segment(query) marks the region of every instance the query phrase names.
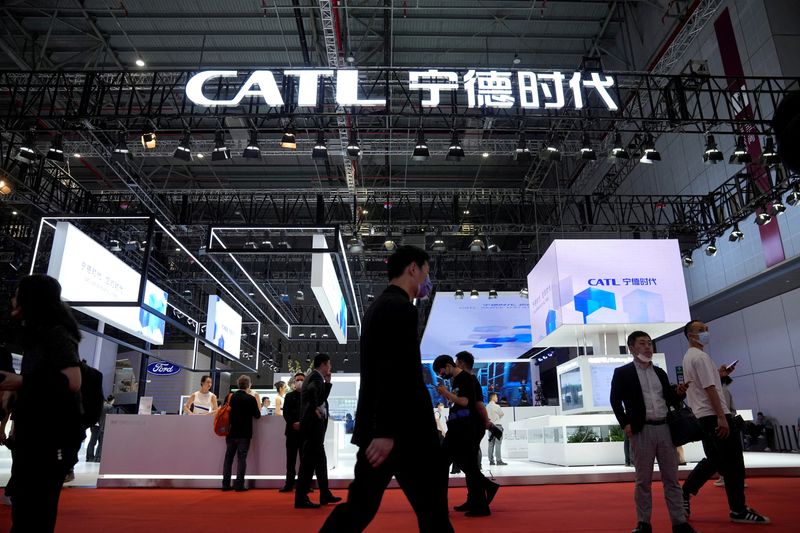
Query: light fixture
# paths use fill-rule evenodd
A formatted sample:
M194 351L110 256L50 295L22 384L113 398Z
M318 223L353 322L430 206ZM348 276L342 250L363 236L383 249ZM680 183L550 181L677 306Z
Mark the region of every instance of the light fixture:
M516 162L521 163L525 163L531 161L531 155L530 150L527 145L527 141L525 133L522 130L519 134L517 145L515 149L513 157Z
M314 146L312 150L312 159L323 160L327 159L328 155L328 151L324 134L324 130L319 130L317 134L317 138Z
M793 207L799 203L800 203L800 182L793 184L792 192L787 195L786 202L789 205Z
M646 164L651 164L656 161L661 161L661 154L656 150L655 146L655 142L652 134L648 133L647 134L642 144L643 154L639 162Z
M717 147L713 134L708 134L706 140L706 145L705 150L703 156L703 161L708 164L716 164L724 160L724 157L722 153Z
M483 159L484 158L488 158L490 154L488 152L484 151L482 154Z
M711 242L706 248L705 250L705 254L710 257L711 257L715 256L717 252L716 239L714 238Z
M478 299L479 297L479 291L476 289L472 289L470 292L470 299Z
M190 134L187 130L183 135L182 139L173 154L174 158L184 161L192 161L191 144L191 138Z
M257 159L261 157L261 153L260 148L258 144L258 134L257 130L251 130L249 134L249 139L246 147L243 152L242 157L250 159Z
M412 156L412 161L424 161L428 160L430 156L430 152L425 137L423 129L419 128Z
M772 215L765 211L762 211L756 215L755 220L755 224L762 226L769 224L772 220Z
M121 131L117 133L117 141L113 148L111 157L113 161L120 162L124 162L131 157L130 151L127 145L127 141L125 132Z
M493 253L497 253L501 251L501 249L499 245L495 243L491 243L487 248L489 252Z
M47 160L52 160L60 162L64 162L63 141L63 135L59 133L56 135L51 144L46 155Z
M736 146L733 153L729 159L729 164L747 164L752 162L752 157L747 151L745 144L744 136L740 135L737 138Z
M144 67L146 64L143 59L139 58L138 57L135 61L136 66L140 67Z
M739 229L738 223L734 225L733 229L731 232L729 237L729 241L732 242L737 242L743 240L744 236L743 232Z
M271 241L272 240L266 239L261 241L261 246L268 249L273 249L273 245Z
M682 259L684 267L688 268L688 267L692 266L694 261L693 260L691 254L691 252L688 252L684 254Z
M293 126L291 121L284 130L280 143L280 147L285 149L292 150L296 150L297 145Z
M544 156L545 160L556 162L561 160L561 153L558 144L557 139L553 138L545 142L544 149Z
M115 239L112 239L109 241L111 245L109 248L109 251L114 252L120 252L123 250L121 249L119 240Z
M347 247L349 252L354 253L362 253L364 250L364 244L360 237L358 237L357 233L354 233L350 240L348 242Z
M482 240L478 237L475 237L469 246L469 251L474 252L480 252L484 250L485 249L485 245Z
M32 164L37 159L37 155L35 145L35 135L32 131L27 134L25 139L20 146L18 154L16 156L16 160L25 164Z
M447 246L444 240L439 235L434 241L431 250L438 253L442 253L447 251Z
M497 291L494 289L490 289L488 294L488 298L491 299L497 299L498 295Z
M454 293L455 300L456 299L463 299L464 295L464 294L463 290L459 289L457 289Z
M12 213L11 211L12 216L17 216L19 214L18 211L14 210L12 210Z
M517 53L515 53L512 62L514 65L519 65L521 62L521 60Z
M763 165L770 165L774 164L778 162L778 155L775 147L774 138L770 135L765 138L765 146L760 157L760 163Z
M348 51L346 55L346 61L349 63L354 63L355 61L355 57L352 51Z
M368 302L370 302L374 301L375 297L375 295L371 293L368 293L366 296Z
M348 139L346 150L347 156L353 159L360 157L361 153L361 149L358 140L356 132L351 132Z
M596 160L596 154L594 150L591 145L589 134L585 132L583 136L582 145L580 151L581 155L581 159L593 161Z
M150 128L145 128L142 133L141 137L141 141L143 148L148 149L155 149L157 144L155 132Z
M229 160L231 156L229 148L225 145L224 134L223 130L217 130L215 133L215 146L212 152L212 161L220 161Z
M387 235L383 245L384 245L385 250L390 252L395 250L397 246L395 241L392 238L392 234L390 230Z
M302 290L297 290L295 294L295 300L298 301L304 301L305 298L304 293Z
M81 158L81 154L76 152L76 153L73 154L74 159L75 158L79 158L77 159Z
M614 159L627 160L631 157L623 145L621 135L619 132L615 133L613 145L611 150L609 154L609 158Z
M777 216L783 214L786 210L786 206L779 200L775 200L772 205L771 208L771 213L773 216Z
M7 195L11 194L12 190L11 184L5 180L4 179L0 179L0 195Z
M528 298L529 292L527 288L522 288L519 292L519 296L526 299Z
M446 158L447 161L461 161L465 156L463 148L459 140L456 130L453 130L451 134L451 139L450 144Z

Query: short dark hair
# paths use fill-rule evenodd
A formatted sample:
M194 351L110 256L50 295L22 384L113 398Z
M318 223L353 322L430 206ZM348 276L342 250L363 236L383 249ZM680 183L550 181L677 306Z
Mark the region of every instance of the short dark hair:
M295 379L300 376L304 377L305 379L305 374L302 372L298 372L294 375L294 379Z
M701 322L700 321L696 319L692 319L684 326L683 331L684 335L687 339L693 324L699 322Z
M438 374L439 370L446 367L448 364L455 367L456 365L454 361L451 356L447 355L440 355L434 360L433 364L433 368L434 372Z
M427 261L428 263L430 259L429 253L420 248L409 245L404 245L397 248L395 252L389 257L387 264L387 271L388 279L392 280L400 277L408 266L414 261L421 269Z
M274 384L274 389L275 387L276 391L280 391L281 388L286 386L286 383L283 381L279 381Z
M443 402L439 401L438 403L437 401L436 407L442 406L442 407L444 406Z
M474 367L474 356L470 352L466 351L462 351L456 354L456 360L464 363L470 371Z
M627 346L632 347L636 342L638 338L642 337L646 337L652 340L651 336L647 333L643 331L638 330L631 333L627 338Z
M313 364L313 368L316 369L320 367L322 365L330 361L330 356L321 352L314 357Z
M496 392L493 392L489 393L488 397L491 402L491 397L499 398L498 394Z
M206 379L211 379L211 376L207 375L203 375L201 378L201 385L205 383Z

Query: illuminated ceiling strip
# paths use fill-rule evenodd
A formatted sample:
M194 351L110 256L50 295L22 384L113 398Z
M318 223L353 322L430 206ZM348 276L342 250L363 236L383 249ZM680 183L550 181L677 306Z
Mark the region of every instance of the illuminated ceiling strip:
M40 221L39 230L38 228L37 236L34 249L29 272L29 275L33 275L33 272L35 264L41 237L42 229L43 229L44 217Z
M357 297L356 296L347 258L341 232L337 232L339 243L348 280L351 292L353 304L355 307L355 314L358 324L358 333L360 337L362 325L360 315L360 311L358 307Z

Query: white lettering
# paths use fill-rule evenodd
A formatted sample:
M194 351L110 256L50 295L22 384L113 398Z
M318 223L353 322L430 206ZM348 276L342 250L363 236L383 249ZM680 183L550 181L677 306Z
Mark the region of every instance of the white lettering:
M318 85L318 81L320 77L329 77L333 76L334 70L288 70L284 71L284 76L294 76L299 78L298 106L305 107L314 107L317 105Z
M271 71L263 70L256 70L248 79L241 88L235 99L237 104L246 96L262 96L269 106L276 107L284 105L283 99L279 91L273 75ZM251 88L255 86L258 86L258 91Z
M338 105L343 106L385 106L386 102L384 99L358 99L358 70L339 70L337 73L337 81L336 100Z
M430 69L426 71L413 71L409 72L409 90L425 90L430 91L430 98L422 100L421 105L424 107L437 107L440 102L440 91L458 89L458 76L456 72L441 72L435 69ZM425 80L420 83L420 79Z
M217 101L207 99L203 93L203 86L209 79L220 77L236 77L237 71L232 71L226 70L224 71L207 71L198 73L191 77L187 83L186 88L186 96L193 102L199 105L208 106L215 106L219 105L226 106L234 106L240 103L238 99Z

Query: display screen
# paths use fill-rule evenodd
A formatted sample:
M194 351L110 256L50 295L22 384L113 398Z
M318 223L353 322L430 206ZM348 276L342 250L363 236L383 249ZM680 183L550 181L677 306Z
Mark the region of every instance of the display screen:
M331 253L313 253L312 258L311 287L321 310L339 343L339 344L347 344L347 330L348 316L347 307L331 257ZM328 248L324 235L314 234L313 239L313 248Z
M581 369L578 367L563 373L559 375L560 385L561 410L564 411L583 408L584 404L583 399L583 389L581 375Z
M481 386L483 401L488 403L488 394L493 393L498 393L498 404L505 406L528 406L532 405L531 365L529 360L516 361L475 363L473 370ZM438 394L435 389L440 380L433 371L432 363L424 363L424 378L434 406L440 401L447 407L447 401Z
M514 359L523 355L531 349L531 335L529 305L526 299L520 297L518 292L498 292L497 298L489 298L485 291L476 300L466 296L462 299L455 298L452 292L438 292L434 299L421 344L422 358L430 361L440 354L454 354L463 350L470 351L478 362Z
M592 386L592 394L593 404L594 408L610 407L610 397L611 383L615 369L619 367L620 363L613 363L611 364L592 364L589 366Z
M69 222L62 221L57 223L48 266L48 274L58 280L62 287L62 297L63 301L120 302L130 302L138 300L141 275L115 255ZM165 321L136 306L126 307L80 307L76 309L130 334L156 345L164 344ZM148 280L145 287L144 303L166 315L168 294Z
M217 295L210 295L208 303L207 323L206 328L206 339L210 341L216 346L237 359L240 355L240 351L242 327L242 319L241 315L237 313Z

